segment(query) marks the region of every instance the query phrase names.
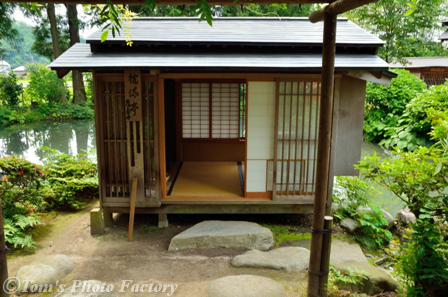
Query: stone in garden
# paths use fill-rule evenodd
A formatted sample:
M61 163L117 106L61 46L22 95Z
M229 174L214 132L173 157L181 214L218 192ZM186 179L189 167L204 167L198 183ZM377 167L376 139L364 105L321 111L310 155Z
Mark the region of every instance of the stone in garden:
M98 280L87 280L75 284L71 287L67 288L63 291L57 294L56 297L114 297L118 296L118 293L110 289L111 287L108 288L106 284Z
M331 251L330 262L333 266L344 262L350 261L354 261L368 264L368 261L358 244L351 244L338 240L336 240L331 242Z
M416 222L416 218L414 214L406 207L405 209L401 210L398 212L396 217L399 224L399 225L403 226L407 226L412 223L414 223Z
M382 211L388 223L388 230L391 230L393 228L394 224L394 217L388 212L382 209Z
M340 226L345 232L349 234L353 234L356 230L357 229L361 226L357 221L350 218L345 218L347 219L343 219L340 223Z
M43 264L48 265L54 268L59 272L61 280L63 278L74 270L75 266L73 262L68 256L61 254L56 254L54 255L49 255L37 260L36 263L40 263Z
M362 279L362 284L348 284L338 283L337 285L339 289L352 291L364 293L368 295L372 295L377 294L383 292L394 292L400 288L399 284L393 279L389 275L379 268L374 266L367 263L361 263L352 261L348 261L334 265L336 269L342 272L347 272L349 267L353 271L364 272L368 279Z
M281 270L291 271L296 270L304 270L308 268L310 255L310 251L307 249L299 247L283 247L266 252L264 252L257 250L252 250L240 255L236 256L232 259L231 264L236 267L242 267L261 268Z
M240 221L204 221L173 237L170 243L169 251L174 251L187 249L218 248L240 248L264 250L268 250L273 246L274 242L272 233L268 228L262 227L255 223Z
M208 297L284 297L285 292L281 284L269 278L252 275L238 275L234 276L228 276L217 279L209 283L206 288L206 293Z
M32 293L32 285L42 285L47 286L52 285L56 285L59 280L60 282L60 273L56 269L51 266L44 264L40 263L36 263L30 265L22 266L19 270L16 275L18 287L16 288L17 292L17 295Z

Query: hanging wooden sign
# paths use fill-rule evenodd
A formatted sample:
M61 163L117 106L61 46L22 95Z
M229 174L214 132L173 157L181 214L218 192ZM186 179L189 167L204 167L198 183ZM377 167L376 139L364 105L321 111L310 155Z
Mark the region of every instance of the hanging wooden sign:
M142 91L141 72L136 70L124 70L125 86L125 105L126 121L142 121Z

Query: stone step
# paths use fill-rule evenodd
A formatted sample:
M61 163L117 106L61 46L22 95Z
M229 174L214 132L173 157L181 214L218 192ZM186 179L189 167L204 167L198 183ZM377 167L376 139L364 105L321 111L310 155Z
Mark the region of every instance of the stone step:
M274 244L273 236L270 230L255 223L240 221L204 221L173 237L170 243L169 251L175 251L189 249L218 248L240 248L264 250L269 250Z

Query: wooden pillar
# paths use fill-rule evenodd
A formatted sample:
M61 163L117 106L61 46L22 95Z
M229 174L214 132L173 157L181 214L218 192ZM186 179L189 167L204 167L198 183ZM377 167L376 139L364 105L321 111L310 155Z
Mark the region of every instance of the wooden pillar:
M321 231L324 227L324 221L328 192L330 169L330 163L333 114L334 84L334 74L336 35L336 28L337 16L333 15L325 14L324 21L323 47L322 56L322 81L321 104L319 126L318 149L318 160L316 176L316 183L314 207L313 218L313 230L311 244L311 250L309 268L308 291L307 297L321 297L324 295L319 295L320 287L327 285L323 283L324 279L323 274L328 273L328 268L322 267L323 243L323 233Z

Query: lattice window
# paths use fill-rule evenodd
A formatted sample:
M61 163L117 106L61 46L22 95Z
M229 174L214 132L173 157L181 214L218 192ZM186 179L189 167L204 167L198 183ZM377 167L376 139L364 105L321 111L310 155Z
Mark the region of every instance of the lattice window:
M143 119L142 126L138 125L134 134L133 126L129 127L126 118L125 109L126 111L124 79L115 76L101 75L97 77L100 84L100 89L95 103L98 111L99 123L99 127L100 145L99 149L100 159L103 160L103 165L100 170L102 193L103 202L119 202L122 197L124 202L130 195L129 159L130 153L128 148L129 142L132 149L135 146L139 147L143 140L144 158L145 197L153 199L156 195L157 182L155 158L155 142L154 135L156 119L154 109L154 85L151 79L143 77L142 92L142 109ZM141 134L139 129L144 129Z
M441 85L445 83L448 78L448 73L423 73L423 80L427 85L428 86L437 85Z
M225 139L235 139L245 137L246 105L246 85L239 83L182 83L182 126L183 138L202 138Z
M276 136L277 146L276 150L275 183L275 192L276 196L291 196L310 195L314 192L317 157L317 142L321 85L320 82L304 81L279 81L277 86L278 90L277 103L277 113L276 117L278 130Z
M185 138L209 138L210 129L209 128L209 108L210 104L209 99L210 88L208 83L182 83L182 114L183 136Z

